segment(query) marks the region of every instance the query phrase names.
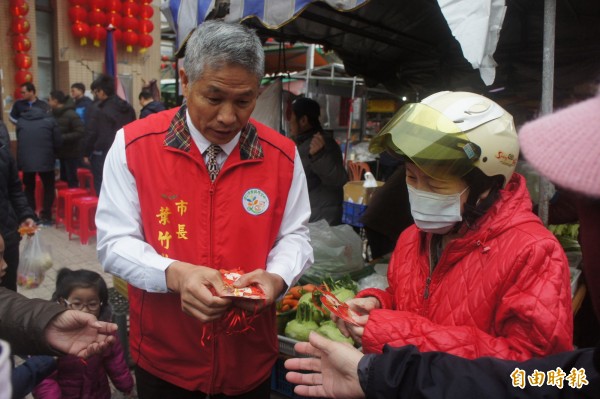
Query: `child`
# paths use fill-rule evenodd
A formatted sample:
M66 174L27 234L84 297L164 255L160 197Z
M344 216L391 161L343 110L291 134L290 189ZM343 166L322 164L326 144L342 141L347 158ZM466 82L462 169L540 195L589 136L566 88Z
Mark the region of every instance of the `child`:
M69 355L59 358L57 371L37 386L33 391L34 397L39 399L68 398L110 399L111 395L108 376L116 388L129 397L134 385L133 379L126 364L122 347L117 339L110 349L100 354L92 356L84 361L77 357ZM101 320L110 317L110 308L108 302L108 291L105 281L98 273L87 270L77 270L73 271L67 268L63 268L57 274L56 289L52 299L72 309L85 311L94 315Z

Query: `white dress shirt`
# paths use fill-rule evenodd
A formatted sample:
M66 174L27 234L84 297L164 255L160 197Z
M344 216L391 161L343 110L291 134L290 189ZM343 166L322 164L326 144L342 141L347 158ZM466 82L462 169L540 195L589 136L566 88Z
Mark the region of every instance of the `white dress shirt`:
M96 216L98 257L105 271L125 280L134 286L149 292L167 292L166 276L165 269L177 259L161 257L143 238L143 231L138 194L135 180L128 168L126 158L124 132L121 128L117 133L113 144L107 155L104 167L102 186ZM274 246L268 255L266 270L282 277L288 287L294 285L305 270L311 266L313 261L313 252L310 242L308 226L310 211L307 183L300 157L296 148L293 178L279 232ZM206 150L210 143L192 124L188 114L186 120L194 143L206 159ZM229 155L238 145L240 132L228 143L220 146L224 150L217 155L217 161L221 167Z

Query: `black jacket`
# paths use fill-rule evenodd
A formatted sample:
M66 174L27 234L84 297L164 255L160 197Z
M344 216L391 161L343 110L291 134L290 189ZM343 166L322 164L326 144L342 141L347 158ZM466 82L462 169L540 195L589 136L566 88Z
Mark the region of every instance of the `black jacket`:
M367 398L389 399L394 398L404 398L434 399L441 398L479 399L578 398L600 398L600 347L576 350L520 362L487 357L470 360L445 353L437 352L420 353L413 345L394 349L386 344L382 355L367 355L359 362L359 377ZM577 370L584 369L588 384L578 387L571 387L567 378L573 368ZM562 388L548 384L548 372L556 371L559 366L565 374ZM532 386L527 377L533 374L535 370L546 374L542 386ZM522 369L526 377L524 388L513 386L512 374L516 369L518 375Z
M90 120L86 122L88 133L85 149L84 156L89 156L92 152L97 151L106 154L110 148L114 140L117 131L127 124L135 120L136 118L135 112L131 105L117 96L113 95L98 103L90 114Z
M10 151L8 132L4 123L0 120L0 231L5 240L18 240L19 236L17 230L21 222L28 218L36 219L33 211L29 206L26 198L22 190L22 183L19 177L16 163Z
M61 159L78 158L81 156L80 151L80 141L84 138L85 130L83 121L76 112L74 102L70 99L63 107L52 109L52 113L56 120L63 140L61 148L58 150L57 157Z
M339 225L341 221L343 205L343 187L348 179L340 147L334 139L329 135L322 133L325 139L325 147L319 152L313 156L309 156L310 143L312 138L318 131L312 130L298 135L295 139L303 166L307 181L311 208L310 223L324 218L331 225Z
M19 167L23 172L45 172L54 170L55 164L56 154L62 143L62 138L57 123L51 114L46 113L39 108L33 107L21 115L17 123L17 159Z
M140 119L141 119L151 114L160 112L166 109L162 102L156 101L152 101L142 108L140 112Z

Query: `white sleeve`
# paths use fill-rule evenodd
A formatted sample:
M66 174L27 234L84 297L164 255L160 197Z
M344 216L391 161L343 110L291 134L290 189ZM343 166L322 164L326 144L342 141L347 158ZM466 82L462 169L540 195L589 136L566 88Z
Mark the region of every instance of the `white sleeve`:
M306 178L299 154L296 148L294 163L294 174L276 243L268 255L266 271L274 273L282 277L288 287L294 285L302 275L313 263L313 251L310 241L308 222L311 212Z
M144 239L139 200L135 180L127 165L125 146L124 132L122 128L117 133L113 144L107 155L103 171L103 179L95 221L97 229L97 246L98 256L104 270L125 280L134 286L149 292L167 292L165 269L176 260L160 256Z

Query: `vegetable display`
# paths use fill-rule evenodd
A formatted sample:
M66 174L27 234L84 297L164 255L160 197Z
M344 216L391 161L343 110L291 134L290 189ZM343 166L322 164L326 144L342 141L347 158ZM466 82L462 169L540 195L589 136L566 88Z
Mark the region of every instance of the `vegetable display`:
M323 292L331 292L340 302L344 302L354 297L357 289L357 283L347 274L339 280L335 281L330 277L325 278L318 284L311 283L290 288L282 300L277 303L278 331L288 337L300 341L308 341L308 337L311 331L315 331L335 341L353 343L352 339L344 336L330 318L329 310L320 303L319 299Z

